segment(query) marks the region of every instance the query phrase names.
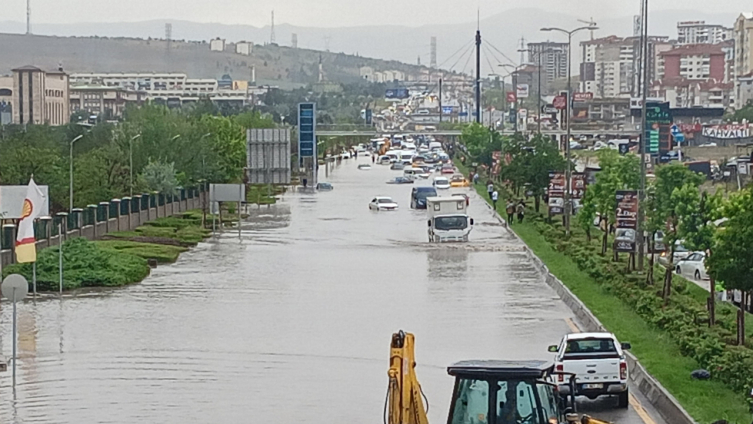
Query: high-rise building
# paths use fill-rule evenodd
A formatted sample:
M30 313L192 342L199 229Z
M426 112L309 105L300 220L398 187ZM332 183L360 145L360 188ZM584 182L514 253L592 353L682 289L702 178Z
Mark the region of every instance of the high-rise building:
M726 65L725 54L720 45L698 44L688 44L660 53L658 79L665 79L712 80L719 82L727 82L731 79Z
M567 68L569 59L568 50L568 43L555 42L545 41L547 42L529 43L527 45L529 54L528 59L531 64L537 66L541 63L542 71L542 93L548 92L548 88L555 79L567 77Z
M736 21L733 28L733 35L735 44L734 65L734 71L736 79L737 100L737 107L745 106L744 97L741 92L741 80L746 79L753 76L753 13L745 13L741 14Z
M727 28L722 25L712 24L708 24L704 21L686 21L677 23L678 44L717 44L732 39L732 28Z
M581 42L580 91L593 93L595 98L627 98L637 96L641 94L640 73L640 37L627 37L609 36L602 38ZM650 36L648 42L648 81L655 79L657 74L657 55L673 46L666 37Z
M25 66L11 70L13 74L12 105L14 124L46 124L56 126L67 124L70 120L69 103L69 77L61 68L56 71L47 72L34 66Z

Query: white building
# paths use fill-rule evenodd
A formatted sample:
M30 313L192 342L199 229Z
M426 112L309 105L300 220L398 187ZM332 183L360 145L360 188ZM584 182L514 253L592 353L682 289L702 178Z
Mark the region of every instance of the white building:
M225 40L218 37L218 38L214 39L210 41L210 50L212 51L216 51L221 52L225 50L225 46L226 42Z
M708 24L704 21L686 21L677 23L678 44L718 44L733 38L732 34L733 30L722 25Z
M13 69L12 106L13 124L46 124L54 126L65 125L70 121L69 100L69 76L61 69L54 71L45 71L32 65Z
M738 108L745 105L744 98L741 85L748 84L742 81L753 75L753 13L742 13L735 22L733 30L735 46L734 63L734 73L737 79L736 83L737 97L738 101L736 105Z
M239 54L249 56L252 54L253 50L253 43L249 42L242 41L235 44L236 49L235 49L237 54Z

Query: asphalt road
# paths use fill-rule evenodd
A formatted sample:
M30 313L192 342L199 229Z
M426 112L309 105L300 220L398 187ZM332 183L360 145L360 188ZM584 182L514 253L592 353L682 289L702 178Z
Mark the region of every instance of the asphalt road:
M446 373L446 366L462 359L551 359L546 349L572 328L572 313L538 275L518 242L502 225L483 200L468 189L452 189L470 194L470 213L476 223L469 243L446 245L427 244L425 211L409 210L410 185L388 185L384 182L400 173L378 165L367 171L358 171L353 158L336 167L325 179L336 187L331 193L296 190L286 193L276 206L251 209L239 241L236 231L227 231L183 255L176 264L158 267L143 283L120 289L102 290L33 303L28 300L19 306L20 354L18 387L12 391L10 373L0 374L0 422L7 423L207 423L286 422L309 423L381 423L387 376L390 335L401 328L416 334L417 373L429 402L431 423L445 422L453 381ZM580 403L584 412L622 424L652 423L653 411L614 410L616 399ZM10 357L10 307L5 301L0 312L0 350ZM401 205L397 212L371 212L366 205L376 195L392 196Z

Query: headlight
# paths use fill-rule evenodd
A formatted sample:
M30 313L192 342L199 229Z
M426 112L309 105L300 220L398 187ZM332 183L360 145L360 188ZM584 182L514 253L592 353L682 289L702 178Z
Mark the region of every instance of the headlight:
M663 252L659 255L662 257L666 257L667 253L665 252Z

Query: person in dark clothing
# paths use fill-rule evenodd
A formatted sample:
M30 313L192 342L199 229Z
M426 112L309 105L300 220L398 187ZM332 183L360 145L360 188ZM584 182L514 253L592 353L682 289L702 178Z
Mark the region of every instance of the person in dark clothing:
M514 217L516 206L514 201L510 199L507 203L506 206L507 219L508 225L512 224L514 221Z
M516 210L517 212L518 222L521 223L523 222L525 211L525 204L523 200L520 200L520 201L517 206Z

